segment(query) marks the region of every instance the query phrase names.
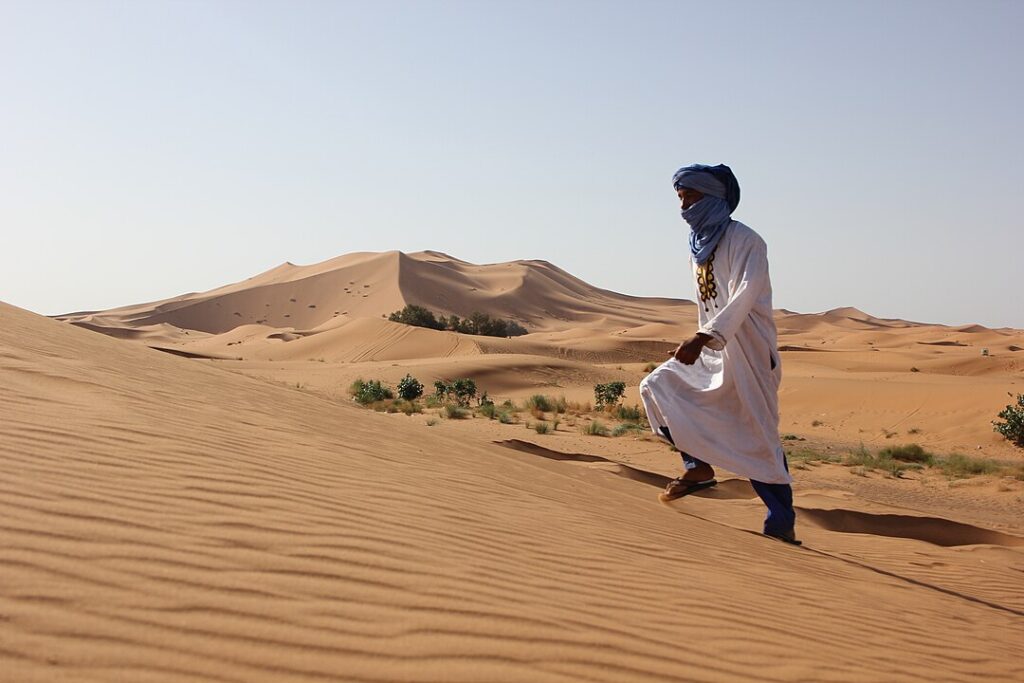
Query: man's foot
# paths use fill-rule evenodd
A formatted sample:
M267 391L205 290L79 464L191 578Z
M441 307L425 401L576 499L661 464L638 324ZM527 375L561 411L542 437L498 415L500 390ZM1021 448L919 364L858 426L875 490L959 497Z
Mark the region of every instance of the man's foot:
M673 479L659 496L661 500L665 502L677 499L714 486L718 483L714 478L707 479L702 481L695 480L689 477L690 473L689 471L686 476Z
M802 541L796 539L794 528L782 531L774 531L770 532L766 530L762 533L766 536L777 539L790 544L799 546L802 545Z

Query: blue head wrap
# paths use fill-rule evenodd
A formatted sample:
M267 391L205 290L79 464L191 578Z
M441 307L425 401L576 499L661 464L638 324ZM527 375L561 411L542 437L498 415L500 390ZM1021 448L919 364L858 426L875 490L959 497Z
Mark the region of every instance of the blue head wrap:
M691 252L697 264L703 264L710 258L730 223L730 216L738 204L740 195L738 182L729 167L724 165L712 166L698 164L681 168L673 175L673 185L676 190L687 188L701 192L705 196L687 209L681 211L682 218L690 225L691 231L689 239Z

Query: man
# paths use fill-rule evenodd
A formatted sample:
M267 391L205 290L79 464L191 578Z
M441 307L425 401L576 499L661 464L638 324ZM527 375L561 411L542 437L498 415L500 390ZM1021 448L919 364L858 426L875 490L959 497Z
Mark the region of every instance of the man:
M695 335L679 344L668 361L652 372L640 385L641 395L652 429L680 450L686 473L669 484L661 497L666 501L716 485L713 466L720 466L747 478L768 509L763 533L796 545L791 480L778 432L778 391L781 375L765 241L749 227L730 218L739 201L739 184L726 165L712 167L698 164L678 169L672 181L681 203L683 219L690 225L690 259L696 286L699 326Z

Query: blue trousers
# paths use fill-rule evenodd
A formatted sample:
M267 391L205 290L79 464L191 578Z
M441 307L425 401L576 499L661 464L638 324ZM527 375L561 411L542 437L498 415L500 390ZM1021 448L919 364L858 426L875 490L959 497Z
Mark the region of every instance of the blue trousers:
M793 496L791 484L772 484L751 480L751 484L754 490L767 507L767 515L764 522L764 533L774 535L782 534L793 530L796 516L793 506ZM685 470L691 470L706 463L680 450ZM664 437L675 446L667 426L660 428ZM788 472L788 464L784 459L784 464Z

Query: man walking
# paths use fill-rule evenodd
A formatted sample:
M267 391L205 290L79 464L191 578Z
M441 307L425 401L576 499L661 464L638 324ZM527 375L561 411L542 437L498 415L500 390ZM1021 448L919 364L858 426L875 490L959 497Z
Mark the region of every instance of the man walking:
M766 244L755 231L730 217L739 202L740 187L729 167L696 164L679 169L672 180L682 206L682 217L690 227L689 243L692 269L696 284L699 326L695 335L679 344L670 358L640 383L641 397L653 430L681 450L686 474L670 482L661 498L669 501L715 485L713 466L720 466L750 479L754 489L768 508L763 533L797 545L790 475L778 433L778 389L781 377Z

